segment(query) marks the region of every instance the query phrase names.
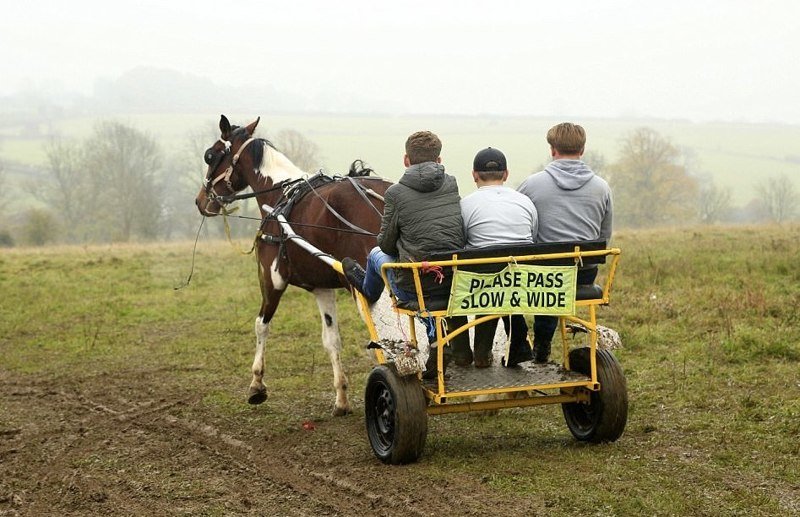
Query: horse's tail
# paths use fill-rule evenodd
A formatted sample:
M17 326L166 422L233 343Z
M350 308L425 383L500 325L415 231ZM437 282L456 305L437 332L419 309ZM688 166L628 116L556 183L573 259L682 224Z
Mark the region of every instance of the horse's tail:
M368 176L373 172L373 169L368 167L364 161L360 159L356 159L350 166L348 176L353 177L361 177Z

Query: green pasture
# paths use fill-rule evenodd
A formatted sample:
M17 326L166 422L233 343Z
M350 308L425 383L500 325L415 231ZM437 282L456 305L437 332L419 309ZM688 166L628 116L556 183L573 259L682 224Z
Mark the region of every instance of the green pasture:
M620 232L614 242L624 250L610 306L600 310L599 321L621 332L625 348L616 353L626 373L630 400L629 423L620 441L590 446L573 441L558 407L505 410L496 416L455 415L431 417L426 450L418 463L391 472L436 483L446 479L476 479L486 490L537 501L553 515L786 515L800 513L800 322L796 313L800 302L800 225L779 227L699 228L676 231ZM266 350L269 398L263 407L249 408L244 401L254 344L253 322L259 303L254 260L240 255L225 242L201 240L190 287L174 290L189 274L191 243L0 250L0 367L18 375L52 379L54 384L71 379L89 378L101 371L123 377L151 366L174 371L171 381L201 394L202 402L183 411L202 412L201 418L234 426L244 435L256 429L288 437L305 418L316 421L321 434L332 421L331 367L319 341L318 313L311 295L293 287L283 297ZM371 363L364 349L368 336L346 291L339 294L344 366L349 376L354 413L343 421L349 432L335 439L371 455L363 425L363 388ZM371 462L376 478L389 466Z
M278 115L263 113L228 113L229 120L237 124L246 124L261 115L259 133L268 137L283 129L296 129L320 146L320 166L334 173L344 173L355 158L364 159L381 175L393 180L398 179L402 171L403 142L410 133L422 129L431 129L443 139L443 160L449 171L458 177L462 192L471 192L474 188L470 174L472 158L477 150L490 145L502 149L508 157L512 184L516 184L549 160L545 136L547 129L561 120L547 118L478 116ZM732 188L734 204L745 204L752 199L755 184L771 175L786 174L800 187L800 126L756 124L716 123L694 123L683 120L618 120L588 119L580 121L588 133L587 150L601 152L609 163L618 157L621 139L636 127L648 126L668 137L675 145L696 152L696 169L711 175L718 184ZM63 118L40 126L34 131L28 126L0 126L0 161L39 165L45 162L44 143L51 134L67 139L85 139L90 135L98 117ZM217 113L198 114L131 114L112 117L117 120L148 132L158 139L166 153L185 148L199 135L210 146L219 118ZM200 172L205 166L198 155L197 166Z

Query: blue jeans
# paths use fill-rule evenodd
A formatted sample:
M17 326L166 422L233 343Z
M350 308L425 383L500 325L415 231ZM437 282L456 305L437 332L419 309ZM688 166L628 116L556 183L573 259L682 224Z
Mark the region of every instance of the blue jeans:
M397 262L398 257L384 253L377 245L369 253L367 257L365 278L363 285L363 292L369 298L378 298L382 292L385 286L381 274L381 268L384 263ZM387 274L392 290L397 298L403 301L409 301L415 299L417 295L399 289L396 285L394 271L390 269Z
M363 284L363 293L369 298L375 299L379 297L385 286L381 274L381 268L383 264L399 261L397 257L384 253L377 245L369 253L367 257L365 278ZM397 287L393 270L388 270L387 275L391 288L398 300L405 302L416 300L416 293L406 291ZM420 317L420 319L426 327L426 331L430 343L435 343L436 339L436 332L434 319L429 317Z

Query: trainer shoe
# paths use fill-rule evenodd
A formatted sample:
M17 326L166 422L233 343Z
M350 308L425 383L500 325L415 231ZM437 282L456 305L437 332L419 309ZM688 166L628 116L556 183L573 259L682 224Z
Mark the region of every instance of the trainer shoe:
M342 258L342 266L345 277L352 287L365 296L369 304L374 304L377 300L377 298L371 300L364 291L363 286L366 275L365 270L356 261L349 257Z

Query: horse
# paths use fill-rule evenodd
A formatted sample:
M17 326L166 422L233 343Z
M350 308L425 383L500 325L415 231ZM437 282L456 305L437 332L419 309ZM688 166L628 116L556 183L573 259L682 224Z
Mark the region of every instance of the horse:
M236 198L256 197L262 218L254 247L258 264L258 272L262 301L255 323L256 347L247 399L250 404L262 404L268 396L264 380L265 348L272 321L282 296L290 284L314 293L322 323L322 343L331 360L335 393L334 416L340 416L351 412L347 393L348 381L340 361L341 339L339 332L334 289L351 288L345 277L299 246L283 232L275 217L263 208L265 204L271 207L292 205L286 216L296 234L338 260L348 256L363 264L370 249L375 246L384 207L382 195L391 183L380 178L367 176L342 178L315 186L311 185L308 174L297 167L268 140L253 136L261 117L243 127L232 125L223 114L219 122L220 137L204 154L204 160L208 166L204 183L196 197L197 208L203 216L213 217L223 212L225 204ZM306 185L306 192L302 197L289 199L285 193ZM253 192L249 194L238 194L249 187Z

